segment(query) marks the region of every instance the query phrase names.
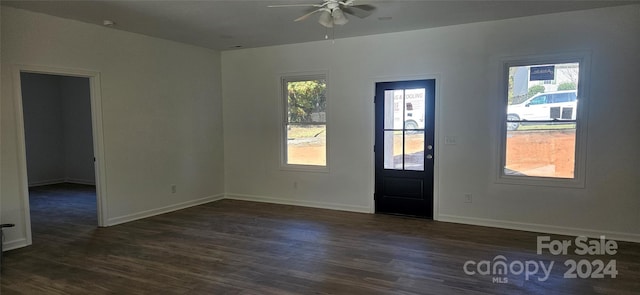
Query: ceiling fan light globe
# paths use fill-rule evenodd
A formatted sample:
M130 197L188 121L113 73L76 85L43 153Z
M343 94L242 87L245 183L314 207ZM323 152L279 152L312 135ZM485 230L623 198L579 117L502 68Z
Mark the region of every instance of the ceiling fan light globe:
M321 13L319 19L319 23L324 26L328 28L334 27L333 26L333 22L334 24L332 17L331 12L330 12L326 10L322 12Z
M343 12L343 11L339 9L335 9L332 13L333 21L334 24L339 25L343 25L347 23L348 21L347 17L346 16Z

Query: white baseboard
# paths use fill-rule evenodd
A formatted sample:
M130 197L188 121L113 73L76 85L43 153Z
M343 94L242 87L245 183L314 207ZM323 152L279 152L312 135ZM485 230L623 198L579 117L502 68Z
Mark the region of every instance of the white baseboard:
M345 211L355 212L362 213L372 213L370 206L358 206L335 203L316 202L310 201L297 200L277 198L262 196L249 195L241 194L227 194L225 198L226 199L249 201L268 203L273 203L278 204L300 206Z
M45 180L29 182L28 186L31 187L41 186L48 185L58 184L65 183L65 179L63 178L59 178L61 179L57 179Z
M62 179L58 179L46 180L30 182L28 186L30 187L34 187L48 185L67 183L86 185L95 185L95 180L80 179L70 178L60 178Z
M112 218L108 218L106 226L111 226L128 222L149 217L183 209L211 202L220 200L224 198L224 194L215 195L203 198L180 203L158 208L127 215Z
M68 178L63 182L74 184L89 185L95 185L95 180L82 179Z
M535 232L554 234L573 236L584 236L594 238L598 238L602 235L606 236L607 239L611 239L619 241L624 241L640 243L640 235L636 234L588 229L565 227L550 225L525 223L499 220L459 216L440 214L438 217L438 221L482 226L517 230Z
M7 241L3 243L3 251L7 251L11 250L28 246L27 240L24 238L20 238L22 239L11 240L13 241Z

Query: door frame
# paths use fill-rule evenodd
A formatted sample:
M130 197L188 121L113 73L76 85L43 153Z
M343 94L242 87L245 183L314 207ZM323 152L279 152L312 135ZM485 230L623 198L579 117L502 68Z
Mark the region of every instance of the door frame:
M12 67L14 87L15 110L16 118L18 153L17 151L18 171L19 194L23 204L23 211L25 226L26 245L32 245L31 222L29 200L29 191L27 170L25 132L24 123L23 102L21 80L21 73L27 73L42 74L77 77L88 78L90 86L91 114L92 120L93 151L95 159L94 164L94 171L96 183L97 215L98 222L97 226L102 227L106 226L107 215L107 208L106 171L105 166L103 120L102 117L102 105L100 79L100 73L96 71L91 71L85 70L32 65L15 65Z
M375 117L376 113L375 106L376 83L401 81L420 80L435 80L435 109L434 150L438 151L434 156L433 191L433 221L439 220L439 200L440 196L439 192L440 182L440 156L442 153L440 138L441 130L441 95L442 91L441 84L441 76L438 74L425 74L423 75L395 76L387 76L373 77L370 81L370 111L369 126L372 126L370 133L371 138L370 169L370 186L369 213L375 213L375 203L374 199L375 189L375 154L374 150L375 142Z

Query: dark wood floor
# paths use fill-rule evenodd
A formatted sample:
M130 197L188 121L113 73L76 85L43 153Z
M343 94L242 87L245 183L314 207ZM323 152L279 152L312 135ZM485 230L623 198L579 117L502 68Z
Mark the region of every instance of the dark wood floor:
M391 216L353 213L271 204L225 200L107 228L96 228L95 200L90 187L76 186L42 187L32 195L33 246L6 252L1 280L2 294L363 294L637 294L640 289L640 244L618 242L619 253L612 256L536 255L536 233L468 226ZM466 261L492 260L498 255L504 255L509 262L531 260L556 263L549 279L541 282L542 272L526 280L524 275L509 274L507 284L493 283L492 276L468 275L462 269ZM564 279L565 259L617 260L618 277L614 279ZM62 195L65 190L70 197L65 201ZM572 237L552 236L560 240Z

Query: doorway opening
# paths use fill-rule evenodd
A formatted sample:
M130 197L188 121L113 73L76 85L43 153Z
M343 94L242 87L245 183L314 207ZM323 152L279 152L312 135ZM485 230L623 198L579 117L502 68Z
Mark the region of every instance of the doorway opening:
M39 242L57 238L55 229L75 228L79 232L85 232L104 225L103 214L104 195L101 187L103 172L99 165L102 154L102 133L99 95L97 91L99 78L97 73L37 68L21 68L16 71L16 92L20 150L18 160L22 169L20 177L23 197L27 241L27 245L32 244L32 234Z

